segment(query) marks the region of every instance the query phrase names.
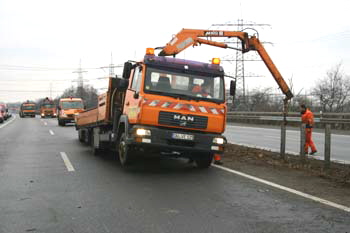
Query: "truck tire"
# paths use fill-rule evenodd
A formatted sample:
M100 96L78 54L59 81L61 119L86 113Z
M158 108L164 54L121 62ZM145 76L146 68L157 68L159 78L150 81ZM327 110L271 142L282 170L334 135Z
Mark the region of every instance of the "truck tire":
M99 148L96 148L94 145L94 135L93 131L91 132L90 143L92 153L94 156L98 156L103 154L103 149Z
M58 120L58 125L61 126L65 126L65 122L61 120Z
M203 156L203 154L199 155L196 156L195 161L198 168L205 169L210 167L213 159L213 154L209 153L208 154L204 154Z
M132 159L130 147L126 144L126 134L124 133L123 132L119 140L117 151L118 151L119 159L120 162L123 167L127 167L128 166L132 163Z
M81 143L85 143L85 132L81 129L79 129L78 132L78 136L79 140Z

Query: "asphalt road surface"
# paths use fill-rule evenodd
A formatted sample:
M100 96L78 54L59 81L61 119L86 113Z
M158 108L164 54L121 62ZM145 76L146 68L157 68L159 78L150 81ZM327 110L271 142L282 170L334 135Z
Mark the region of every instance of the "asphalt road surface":
M182 160L163 158L159 160L143 160L129 169L123 169L113 155L105 156L93 156L88 147L79 143L74 126L58 127L56 119L22 118L18 118L0 130L0 233L43 232L55 232L59 233L72 232L92 233L129 232L190 232L312 232L350 232L350 213L303 198L227 172L213 167L207 170L200 170Z
M281 132L280 129L273 128L255 127L246 126L228 125L226 128L225 135L230 143L250 145L258 147L267 148L278 151L280 150L280 136ZM342 135L333 133L331 137L331 159L334 160L344 161L350 164L350 149L349 145L350 139L350 135ZM296 153L300 152L300 130L287 130L286 135L286 151ZM318 151L315 158L324 159L324 142L325 136L323 132L313 132L312 137L317 148Z

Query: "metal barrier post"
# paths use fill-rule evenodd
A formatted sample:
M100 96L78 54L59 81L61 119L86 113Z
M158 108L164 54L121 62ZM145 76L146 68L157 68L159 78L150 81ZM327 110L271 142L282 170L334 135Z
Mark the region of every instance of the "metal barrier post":
M281 138L280 151L280 155L283 160L285 157L286 140L286 127L285 123L282 123L281 126Z
M324 169L326 170L330 168L330 164L331 146L331 126L330 124L326 124L325 129L325 141L324 158Z
M301 124L300 131L300 156L303 161L305 158L305 149L304 151L306 137L305 136L305 126L306 126L305 124Z

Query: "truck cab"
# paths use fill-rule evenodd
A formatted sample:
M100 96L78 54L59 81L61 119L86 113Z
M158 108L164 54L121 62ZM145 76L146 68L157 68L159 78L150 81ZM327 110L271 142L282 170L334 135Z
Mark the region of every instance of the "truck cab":
M53 101L46 97L42 102L40 106L40 114L41 118L50 117L56 117L57 115L56 111L56 107Z
M35 117L36 113L36 104L33 102L28 101L21 104L21 105L19 114L21 118L23 118L27 116L29 116L33 118Z
M68 123L75 123L75 116L79 114L80 112L84 111L84 104L82 99L80 98L76 98L70 97L68 98L61 98L59 101L57 114L58 124L60 126L65 126L67 122Z
M137 148L151 152L164 153L185 157L192 157L200 167L206 167L210 165L213 155L223 153L226 140L222 135L225 129L227 108L225 101L225 92L224 69L218 64L210 64L174 58L156 56L152 54L147 54L142 62L134 64L130 67L129 86L125 95L123 114L127 120L128 127L124 133L124 138L119 139L126 142L120 143L119 154L127 156L128 150Z

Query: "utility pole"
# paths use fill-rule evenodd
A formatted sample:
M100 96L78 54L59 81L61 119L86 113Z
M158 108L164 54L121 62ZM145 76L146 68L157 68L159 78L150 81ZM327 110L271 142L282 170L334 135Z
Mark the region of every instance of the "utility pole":
M122 65L117 65L113 64L113 56L111 52L111 63L107 66L101 67L99 68L104 69L108 68L109 70L109 77L114 78L115 76L114 68L119 68L124 66ZM100 79L102 79L101 77Z
M246 82L245 78L246 78L244 65L245 59L244 55L242 51L242 46L241 42L237 37L233 43L237 44L236 56L235 60L231 60L236 62L235 73L237 85L238 88L242 90L242 102L241 104L244 109L242 110L247 110L246 87ZM247 27L254 27L271 26L267 24L247 23L245 23L243 19L238 19L236 23L215 24L211 25L214 26L225 27L232 26L236 27L236 31L244 31L246 26ZM247 61L256 61L251 59Z
M74 73L78 73L78 77L77 79L72 81L73 82L77 82L77 91L78 97L83 98L83 91L84 85L84 81L88 81L89 80L84 80L83 77L83 73L86 73L87 71L82 70L81 64L81 60L80 59L80 64L78 70L72 72Z

